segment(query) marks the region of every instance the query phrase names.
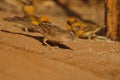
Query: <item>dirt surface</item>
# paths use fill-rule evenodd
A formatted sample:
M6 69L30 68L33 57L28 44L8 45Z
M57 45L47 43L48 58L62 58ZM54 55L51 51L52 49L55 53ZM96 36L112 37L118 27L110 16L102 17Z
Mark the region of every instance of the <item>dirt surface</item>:
M3 11L0 11L0 58L0 80L51 80L120 80L120 43L118 42L106 40L96 40L78 39L76 43L69 42L65 44L73 49L73 51L69 50L71 49L66 49L63 47L56 48L50 49L46 46L42 44L41 39L42 41L43 37L40 33L25 32L20 29L20 28L14 26L17 25L21 26L20 24L9 22L3 20L3 17L12 17L16 15L15 13L14 15L11 11L7 11L1 10ZM58 16L54 14L55 16L46 13L45 15L47 15L53 22L54 23L58 25L63 26L65 25L65 20L67 20L66 16L64 14L58 15ZM43 13L39 12L37 13L42 13L39 15L44 15ZM58 18L60 19L58 21L57 17ZM21 15L17 14L17 16Z

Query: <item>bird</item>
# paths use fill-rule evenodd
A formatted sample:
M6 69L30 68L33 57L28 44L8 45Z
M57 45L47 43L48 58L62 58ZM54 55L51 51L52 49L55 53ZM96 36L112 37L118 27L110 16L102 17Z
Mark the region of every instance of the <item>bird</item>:
M30 22L24 20L26 19L19 17L9 18L11 17L7 17L3 19L10 22L15 22L25 25L27 27L33 28L35 31L36 32L38 32L42 34L44 38L43 41L44 45L45 43L49 48L53 48L47 43L48 40L54 42L56 42L64 44L66 42L71 41L75 42L75 35L70 31L62 29L61 27L54 24L49 21L47 21L43 19L42 20L39 24L40 25L35 25Z
M99 25L100 24L95 24L89 23L79 20L74 17L70 17L67 22L66 27L67 29L71 31L80 38L86 38L84 39L88 38L86 39L92 39L93 37L97 37L99 36L95 34L98 32L103 28L105 28Z

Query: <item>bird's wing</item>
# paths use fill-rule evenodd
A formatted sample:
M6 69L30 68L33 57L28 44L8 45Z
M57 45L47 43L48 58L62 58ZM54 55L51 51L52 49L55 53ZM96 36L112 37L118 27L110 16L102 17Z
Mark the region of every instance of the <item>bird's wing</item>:
M58 36L58 34L61 34L65 32L65 30L61 28L60 27L55 25L51 23L40 23L39 25L42 31L43 31L50 35L54 36Z

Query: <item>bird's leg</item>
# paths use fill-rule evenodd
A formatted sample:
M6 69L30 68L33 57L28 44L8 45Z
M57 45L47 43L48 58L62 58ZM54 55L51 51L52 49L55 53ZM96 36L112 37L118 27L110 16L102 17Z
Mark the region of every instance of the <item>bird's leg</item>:
M53 48L46 42L47 40L45 37L43 40L43 43L49 47L51 49Z
M89 35L88 38L88 40L91 40L92 36L93 35Z
M25 32L28 32L28 28L24 28Z
M96 34L95 33L91 33L88 37L89 41L90 40L94 37L96 37Z

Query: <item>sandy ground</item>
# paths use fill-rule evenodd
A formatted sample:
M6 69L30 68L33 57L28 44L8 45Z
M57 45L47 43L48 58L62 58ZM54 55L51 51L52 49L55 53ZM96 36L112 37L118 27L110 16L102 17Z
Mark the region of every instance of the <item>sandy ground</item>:
M42 35L39 33L25 32L20 29L20 28L13 26L19 24L8 22L3 20L3 17L11 17L15 15L9 11L0 11L0 61L0 80L51 80L120 80L120 43L118 42L111 41L107 40L92 40L78 39L76 43L69 42L66 44L74 50L72 51L69 49L65 49L64 47L60 47L56 49L55 48L51 49L50 49L46 46L42 44L41 40L43 39ZM50 16L48 13L48 15L51 19L55 23L59 25L63 25L66 23L61 24L59 23L66 22L62 20L60 20L64 17L66 19L64 16L56 16L60 19L56 21L56 18L53 17L55 16Z

